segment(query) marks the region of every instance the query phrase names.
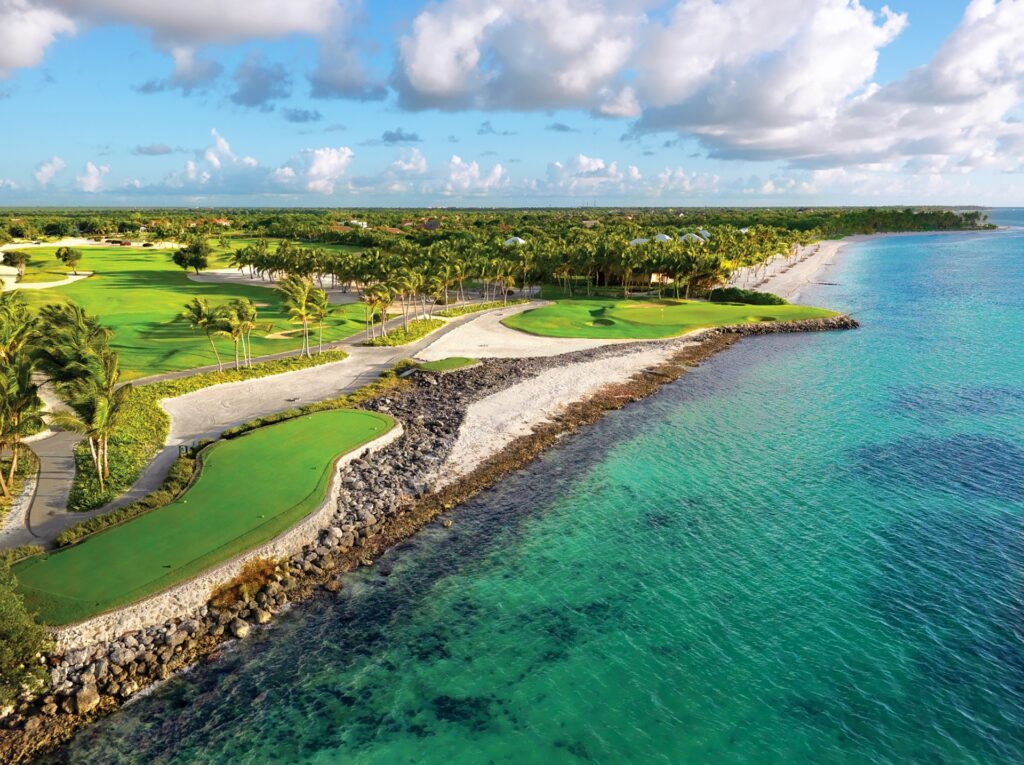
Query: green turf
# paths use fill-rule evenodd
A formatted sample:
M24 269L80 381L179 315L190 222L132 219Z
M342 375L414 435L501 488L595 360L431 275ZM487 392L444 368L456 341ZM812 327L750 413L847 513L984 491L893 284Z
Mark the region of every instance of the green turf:
M764 306L669 299L574 299L562 299L553 304L508 317L501 322L511 328L536 335L567 338L617 339L650 339L671 337L699 328L772 320L788 321L833 316L833 311L798 305Z
M476 359L465 357L450 357L448 358L419 364L419 369L429 372L446 372L474 365L478 363Z
M234 440L218 442L204 453L203 470L195 484L180 500L98 534L67 550L25 561L14 569L26 601L44 623L56 625L73 623L149 596L275 537L308 515L323 500L336 457L382 435L394 427L394 421L384 415L354 410L336 410L309 415L253 431Z
M213 364L216 360L204 334L194 332L177 317L191 297L205 297L215 306L236 297L249 297L259 304L260 321L270 324L269 331L257 331L252 338L252 352L257 356L295 349L301 345L301 337L296 325L290 323L274 290L255 286L196 283L170 261L170 250L117 247L83 247L79 270L96 272L94 276L69 285L42 290L23 290L29 304L37 306L54 302L74 301L101 318L102 323L114 330L113 347L119 352L126 379ZM337 307L324 328L324 342L346 338L364 329L364 310L361 302ZM33 248L31 273L42 273L54 264L63 269L53 256L55 248ZM226 362L233 351L230 338L221 338L216 341L222 356ZM313 327L310 337L315 346L317 330ZM284 337L266 337L282 332L291 333Z

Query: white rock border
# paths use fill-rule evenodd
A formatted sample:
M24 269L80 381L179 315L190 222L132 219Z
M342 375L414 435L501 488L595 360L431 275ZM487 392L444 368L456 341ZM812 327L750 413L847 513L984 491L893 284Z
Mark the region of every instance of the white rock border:
M385 434L337 458L332 465L332 475L326 497L319 507L297 524L263 545L242 554L169 589L128 606L102 614L79 623L58 628L52 631L57 653L111 641L126 633L160 625L172 619L184 617L206 605L214 589L236 577L246 563L257 558L286 558L298 552L307 544L316 539L321 530L330 526L336 510L342 485L340 467L382 449L399 439L405 433L402 424L395 419L395 426Z

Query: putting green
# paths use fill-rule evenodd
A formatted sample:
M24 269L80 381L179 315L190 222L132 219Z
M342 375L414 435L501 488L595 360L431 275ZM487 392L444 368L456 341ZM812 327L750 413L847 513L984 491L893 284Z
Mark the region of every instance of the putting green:
M336 410L309 415L259 429L231 441L220 441L204 452L203 469L195 484L177 501L95 535L68 549L25 561L13 568L29 608L38 612L41 622L52 625L70 624L139 600L178 583L277 536L311 513L325 497L335 458L385 434L394 427L394 420L383 415L355 410Z
M301 346L301 331L288 319L275 290L260 287L193 282L170 259L172 251L147 248L109 247L82 247L83 257L78 269L95 272L93 276L65 286L42 290L23 290L26 300L33 306L70 301L80 304L114 331L112 346L119 352L126 379L214 364L215 358L205 334L195 331L177 317L192 297L204 297L214 306L235 298L250 298L259 305L259 323L266 325L252 335L252 353L257 356L295 349ZM362 303L337 306L324 327L324 341L337 341L365 329ZM54 257L55 247L31 249L33 263L26 275L68 272ZM233 356L233 344L229 338L221 337L216 340L222 359L229 364ZM313 326L310 340L316 345L318 330Z
M621 339L651 339L671 337L699 328L765 321L789 321L833 316L835 312L799 305L759 306L731 303L714 303L673 299L626 299L561 299L553 304L508 317L501 322L510 328L536 335L566 338Z

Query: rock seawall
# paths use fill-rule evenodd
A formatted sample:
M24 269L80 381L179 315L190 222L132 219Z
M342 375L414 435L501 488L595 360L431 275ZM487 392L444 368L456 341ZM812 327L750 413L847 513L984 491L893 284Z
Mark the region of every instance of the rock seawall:
M255 625L267 624L286 604L300 602L318 591L340 589L339 574L365 564L442 513L531 461L560 437L600 418L604 413L644 397L683 374L689 368L747 335L856 328L857 322L845 316L790 323L769 322L703 330L679 339L659 341L673 351L670 360L570 405L555 418L514 441L466 475L434 492L431 483L451 453L468 405L563 364L609 358L651 347L651 343L619 344L555 357L486 360L474 367L446 374L417 374L411 390L381 396L364 407L393 416L404 428L400 436L370 454L363 454L341 463L332 485L333 505L315 514L318 522L293 528L297 550L280 563L274 579L243 601L219 608L194 600L181 601L181 612L169 618L163 609L152 612L153 623L141 627L144 617L127 609L101 617L93 630L70 628L58 636L65 650L48 657L52 685L45 694L25 701L0 721L0 761L14 763L58 745L95 717L112 711L146 687L207 656L216 656L218 644L230 639L244 639ZM120 613L137 621L117 623Z

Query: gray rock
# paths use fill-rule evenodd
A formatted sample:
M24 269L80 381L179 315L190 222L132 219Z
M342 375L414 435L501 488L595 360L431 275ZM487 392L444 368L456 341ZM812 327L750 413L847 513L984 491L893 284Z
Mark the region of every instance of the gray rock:
M112 663L116 665L124 666L134 661L136 657L135 652L129 648L115 645L109 654L109 658Z

